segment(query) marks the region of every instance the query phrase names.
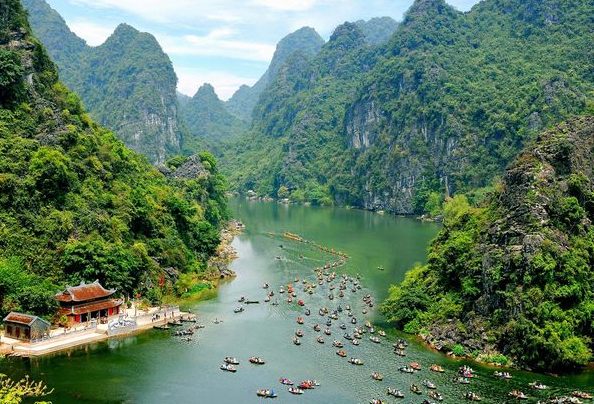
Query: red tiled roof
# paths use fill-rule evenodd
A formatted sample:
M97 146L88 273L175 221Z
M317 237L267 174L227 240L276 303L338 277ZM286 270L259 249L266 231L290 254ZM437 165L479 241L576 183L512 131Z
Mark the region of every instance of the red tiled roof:
M83 304L69 308L64 308L60 309L60 315L70 315L74 314L77 315L103 310L120 306L124 301L120 299L110 299L104 301L88 304Z
M84 284L74 287L70 287L55 296L57 300L63 302L82 302L110 296L114 294L116 290L107 290L96 281L96 282L89 284Z
M11 312L4 318L4 322L11 322L26 325L30 325L38 319L49 325L50 324L46 321L36 316L20 313L15 312Z

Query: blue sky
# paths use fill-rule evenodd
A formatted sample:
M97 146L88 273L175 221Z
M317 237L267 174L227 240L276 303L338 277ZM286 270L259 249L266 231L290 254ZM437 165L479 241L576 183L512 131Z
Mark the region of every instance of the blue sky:
M119 23L125 22L140 30L152 33L172 60L178 79L178 91L192 96L203 82L212 83L221 99L228 99L241 84L251 85L256 82L266 69L274 51L276 43L287 34L303 26L313 27L327 40L334 28L343 22L382 16L389 16L399 21L414 0L47 0L49 4L63 16L72 31L87 41L89 45L96 46L105 41ZM460 11L468 11L479 0L446 0Z

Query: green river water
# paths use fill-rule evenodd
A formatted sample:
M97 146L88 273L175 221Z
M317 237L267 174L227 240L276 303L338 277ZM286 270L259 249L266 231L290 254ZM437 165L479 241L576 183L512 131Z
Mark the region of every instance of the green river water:
M326 322L317 312L322 305L332 308L350 303L361 326L366 318L381 323L381 316L374 312L363 317L361 297L370 292L378 303L386 296L389 284L401 280L406 270L416 262L423 261L428 243L438 230L438 226L410 219L337 208L319 208L252 202L237 199L231 202L234 215L247 225L246 231L233 242L240 256L232 265L237 274L237 279L221 285L215 299L182 307L192 310L206 327L198 331L191 342L184 342L165 331L152 330L133 337L116 339L42 358L0 360L0 372L15 378L28 374L38 380L43 380L56 391L47 399L57 403L255 403L264 401L254 395L258 388L273 388L279 395L273 402L366 403L373 398L396 402L385 394L388 386L402 389L407 394L401 403L422 403L426 396L413 396L409 391L410 384L429 379L438 385L438 390L449 403L463 402L462 393L471 390L480 394L486 403L504 403L511 388L520 388L533 397L529 401L578 388L591 390L594 385L594 373L588 372L562 378L512 371L514 378L506 383L492 378L493 369L472 364L479 376L468 386L455 385L451 379L462 362L452 360L411 341L406 358L396 357L392 352L393 332L379 344L373 344L366 333L358 347L344 341L338 324L345 322L352 334L352 327L344 314L332 326L332 334L324 345L318 344L311 325ZM299 286L297 291L312 311L302 327L294 322L304 309L285 302L286 296L277 294L280 304L272 306L263 302L265 294L261 284L268 282L274 290L298 277L314 281L313 269L331 259L310 245L281 239L270 233L295 232L309 240L346 252L350 257L346 265L336 270L338 274L361 275L363 290L353 293L349 290L344 299L327 300L327 285L319 287L314 295L305 296ZM282 376L297 382L304 379L315 379L322 385L299 396L292 396L277 380ZM333 339L343 340L347 354L365 360L365 366L354 366L336 355L331 343ZM219 371L224 356L235 356L241 361L236 374ZM261 304L247 306L243 314L232 313L240 296L261 300ZM424 369L415 375L401 374L397 368L413 360L420 362ZM529 390L527 382L540 380L552 387L541 395ZM263 366L250 365L247 360L252 354L261 356L268 362ZM292 345L291 338L298 327L305 333L300 346ZM431 363L441 364L448 372L435 375L426 369ZM370 379L372 370L384 374L384 380L380 382ZM224 320L221 324L213 324L215 318Z

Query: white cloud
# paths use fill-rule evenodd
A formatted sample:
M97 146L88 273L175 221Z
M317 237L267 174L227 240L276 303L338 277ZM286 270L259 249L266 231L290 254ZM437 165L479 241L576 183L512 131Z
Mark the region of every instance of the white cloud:
M253 4L258 6L262 6L273 9L277 10L288 11L305 11L310 9L315 6L318 0L253 0Z
M275 46L270 44L237 40L232 38L234 31L227 28L220 28L212 31L206 35L202 36L196 35L186 35L179 37L163 34L156 34L157 39L166 53L174 55L216 56L234 59L257 61L270 61L275 50Z
M93 46L101 45L111 34L114 30L116 26L110 26L102 25L83 19L77 19L69 22L68 23L69 28L77 35L86 41L88 45Z
M193 96L201 85L205 83L211 83L216 90L217 94L222 100L226 100L231 97L236 90L243 84L252 85L256 82L258 78L250 77L245 77L222 71L211 71L198 68L184 67L176 69L178 80L178 91L189 96Z

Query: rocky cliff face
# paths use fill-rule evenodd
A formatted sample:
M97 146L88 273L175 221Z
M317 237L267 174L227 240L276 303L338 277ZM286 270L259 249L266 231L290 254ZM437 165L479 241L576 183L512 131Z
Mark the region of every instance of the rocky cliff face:
M47 48L52 58L58 65L62 77L69 87L79 93L92 116L102 124L113 130L126 145L143 154L153 163L162 163L166 156L180 151L181 133L178 123L178 109L175 90L177 79L169 59L153 36L139 31L125 24L119 26L103 45L92 48L70 31L61 17L42 0L25 0L24 4L30 12L33 29Z
M446 206L443 229L430 247L428 265L411 270L402 285L394 288L383 309L393 321L410 332L421 333L428 342L440 349L449 350L455 344L460 344L468 354L477 350L487 354L501 352L523 365L557 371L564 368L584 365L592 359L593 345L591 338L594 322L589 301L594 297L594 225L594 154L594 116L573 119L539 135L515 160L506 171L501 182L483 204L476 208L468 206L460 196Z

